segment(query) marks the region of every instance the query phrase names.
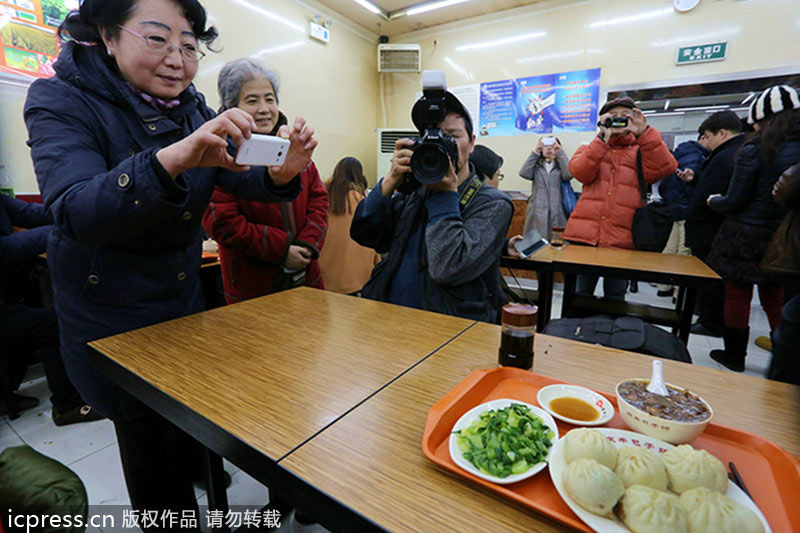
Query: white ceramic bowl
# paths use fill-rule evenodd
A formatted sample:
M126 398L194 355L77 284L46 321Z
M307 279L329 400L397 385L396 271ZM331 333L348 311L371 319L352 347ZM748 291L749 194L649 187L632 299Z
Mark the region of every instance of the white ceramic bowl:
M449 442L449 451L452 459L455 464L473 475L498 484L508 484L517 482L535 475L546 467L552 450L552 445L545 460L535 465L523 473L510 475L505 478L501 478L483 473L463 456L457 442L455 431L469 427L474 420L478 419L481 413L491 410L499 410L514 404L521 404L530 408L531 412L542 420L543 424L553 432L554 436L551 442L555 444L559 437L558 427L552 417L545 411L538 407L519 400L507 399L497 399L478 405L466 413L457 421L452 430Z
M597 426L605 424L613 418L615 411L611 402L601 395L584 387L564 384L555 384L541 388L537 395L537 400L541 407L550 413L552 416L570 424L582 426ZM550 402L560 397L572 397L577 398L586 402L597 410L599 417L593 421L583 421L577 420L561 415L550 408Z
M650 380L642 378L622 380L616 387L617 406L623 420L633 430L672 444L680 444L690 442L703 432L713 416L713 410L707 402L695 394L704 404L708 409L710 414L708 418L699 422L681 422L658 417L645 412L630 404L620 395L619 388L622 383L630 381L639 381L648 384ZM668 386L681 391L686 391L687 389L668 383Z

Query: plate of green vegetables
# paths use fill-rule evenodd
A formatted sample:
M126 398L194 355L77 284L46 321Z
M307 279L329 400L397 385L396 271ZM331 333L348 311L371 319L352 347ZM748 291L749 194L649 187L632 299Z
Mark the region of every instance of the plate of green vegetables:
M559 437L556 422L548 412L536 406L512 399L498 399L481 404L464 414L454 425L449 442L450 455L456 465L470 473L483 479L500 484L514 483L535 475L547 466L553 444Z

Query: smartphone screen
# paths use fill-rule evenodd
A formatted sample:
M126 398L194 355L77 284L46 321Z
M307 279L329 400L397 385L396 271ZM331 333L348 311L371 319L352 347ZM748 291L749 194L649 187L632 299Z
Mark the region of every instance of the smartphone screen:
M527 258L541 248L547 245L548 241L542 237L539 233L534 230L528 233L519 241L514 244L514 246L523 257Z
M542 239L538 241L520 252L526 258L530 256L538 250L548 244L548 241Z

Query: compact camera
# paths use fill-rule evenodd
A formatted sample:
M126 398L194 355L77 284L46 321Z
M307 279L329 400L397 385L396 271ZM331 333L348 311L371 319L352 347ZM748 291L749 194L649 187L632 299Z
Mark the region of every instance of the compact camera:
M620 128L627 127L629 123L629 117L608 117L603 121L597 123L598 127L615 128Z
M451 160L455 168L458 164L458 147L452 136L441 131L439 125L446 117L446 80L442 71L424 71L422 78L423 96L415 103L412 113L412 117L422 136L411 139L415 142L410 148L413 152L410 164L412 172L410 176L406 176L403 186L403 190L413 190L422 185L428 185L440 182L447 173Z

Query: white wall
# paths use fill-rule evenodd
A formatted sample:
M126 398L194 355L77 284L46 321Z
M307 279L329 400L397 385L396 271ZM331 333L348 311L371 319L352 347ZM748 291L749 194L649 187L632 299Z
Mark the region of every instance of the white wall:
M687 78L798 65L800 45L800 0L703 0L696 9L684 14L674 11L671 0L598 0L577 2L550 0L502 13L397 36L390 42L422 44L423 69L440 69L445 71L450 86L602 67L601 96L605 87ZM388 112L387 127L402 128L411 126L410 112L420 80L419 74L385 74L384 85ZM521 136L478 139L505 158L503 188L509 190L529 190L530 184L516 174L539 136ZM678 47L717 41L729 41L728 57L724 61L683 66L674 63ZM459 52L456 48L462 45L496 40L540 31L547 32L546 36L491 48ZM580 143L593 137L595 133L568 133L558 135L571 155Z
M456 85L600 67L604 87L798 65L800 45L800 0L702 0L699 7L684 15L674 11L669 0L547 0L534 5L394 37L392 43L413 42L422 44L424 69L444 69L450 85ZM290 117L303 113L316 128L320 144L314 158L324 178L330 175L337 160L349 154L361 158L371 183L375 183L376 127L411 128L410 110L419 87L419 74L376 74L376 36L308 0L207 0L203 1L221 33L222 52L205 58L195 82L214 108L218 103L214 81L223 62L256 52L282 76L281 109ZM18 192L37 192L26 142L27 135L22 118L25 89L0 83L0 163L7 166ZM536 137L516 136L490 139L484 142L506 158L504 189L527 190L530 185L516 176ZM719 39L730 42L726 61L677 67L673 62L678 46L711 42ZM535 31L547 31L546 37L478 51L458 52L455 48L463 44L493 40ZM316 10L334 19L331 42L325 45L309 39L304 29ZM559 135L569 154L593 133Z

